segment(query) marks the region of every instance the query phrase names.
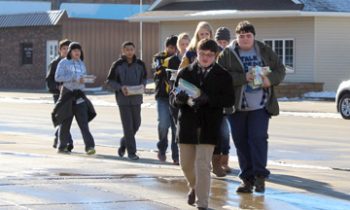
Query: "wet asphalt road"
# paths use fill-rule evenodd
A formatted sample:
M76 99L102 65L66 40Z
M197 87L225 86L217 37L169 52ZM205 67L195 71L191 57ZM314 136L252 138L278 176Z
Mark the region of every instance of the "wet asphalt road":
M121 160L115 156L115 149L122 132L117 108L110 106L96 106L98 116L90 125L93 134L98 145L97 149L98 155L94 157L86 157L82 152L82 139L75 123L72 131L77 147L71 156L58 155L51 147L53 129L51 125L49 115L53 104L37 103L1 102L0 117L0 190L0 209L163 209L195 209L186 205L184 198L187 191L181 171L178 167L167 164L160 164L156 159L155 147L157 135L156 128L156 111L152 105L142 111L142 125L137 136L138 146L142 160L137 163ZM349 133L350 122L334 117L326 118L301 117L283 114L271 120L270 131L269 166L272 172L265 195L260 194L246 195L237 195L234 190L240 183L236 176L237 171L223 179L213 179L211 202L212 209L350 209L350 187L348 183L350 154ZM231 148L231 165L237 170L237 163L233 148Z

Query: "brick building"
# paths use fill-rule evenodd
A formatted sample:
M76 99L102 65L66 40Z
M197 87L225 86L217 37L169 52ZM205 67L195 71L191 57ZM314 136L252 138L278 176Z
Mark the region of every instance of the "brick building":
M121 45L126 40L134 42L137 48L137 55L141 50L139 49L140 43L140 27L138 23L133 23L123 20L113 20L74 18L69 18L65 10L35 13L4 15L0 15L0 44L1 48L0 55L0 89L46 89L45 80L47 72L47 66L58 53L58 41L65 38L80 42L83 48L85 60L88 72L97 76L96 82L88 87L99 87L103 86L110 67L113 61L119 58ZM159 51L159 23L145 23L143 26L143 57L150 77L152 55Z
M46 69L48 57L47 48L50 47L50 40L59 40L62 36L62 21L67 18L67 14L63 11L51 11L53 12L28 14L8 15L4 15L0 16L0 44L1 48L0 55L0 88L14 88L23 89L27 88L34 89L41 89L45 87L45 83ZM49 50L52 56L57 56L57 45L51 45L56 47Z

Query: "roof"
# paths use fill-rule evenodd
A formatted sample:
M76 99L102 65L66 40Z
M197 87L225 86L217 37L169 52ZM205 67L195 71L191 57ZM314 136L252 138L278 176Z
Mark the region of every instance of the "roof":
M304 4L297 4L290 0L264 0L264 3L262 5L261 0L213 0L199 1L201 2L191 0L189 1L167 1L167 4L158 4L151 9L154 11L167 11L190 10L224 10L222 9L229 10L301 10Z
M350 12L350 0L298 0L305 5L303 11L320 12Z
M35 13L16 14L4 15L0 15L0 28L13 27L37 26L53 26L59 24L62 18L67 16L66 12L63 10L58 10L56 11L41 12Z
M322 16L335 17L337 16L350 17L350 0L264 0L264 4L261 4L261 0L157 0L150 8L147 12L133 16L127 19L130 21L138 21L153 22L187 20L193 20L228 19L257 18L282 17L296 17L305 16L309 17Z

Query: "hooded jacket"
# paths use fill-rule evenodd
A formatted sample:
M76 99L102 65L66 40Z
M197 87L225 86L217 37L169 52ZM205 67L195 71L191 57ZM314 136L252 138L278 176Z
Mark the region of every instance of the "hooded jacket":
M117 60L118 61L113 62L111 66L108 74L106 83L115 91L115 95L118 106L133 105L138 105L142 104L143 100L143 96L141 95L124 96L121 90L121 86L129 86L142 85L146 86L147 82L147 73L146 68L144 62L136 58L136 56L133 57L133 62L129 64L125 56L123 56Z
M285 76L285 67L280 61L277 55L273 52L271 48L259 41L255 41L254 45L257 52L260 56L262 60L264 66L269 66L272 72L267 76L271 82L271 86L268 90L268 95L267 102L265 107L267 111L270 115L275 116L279 114L279 108L278 104L277 99L274 92L274 87L280 84L283 80ZM218 58L218 63L224 67L231 75L233 79L233 84L235 96L235 109L239 111L241 109L244 86L248 83L246 80L246 75L244 69L243 64L238 54L238 44L235 39L232 43L221 52Z

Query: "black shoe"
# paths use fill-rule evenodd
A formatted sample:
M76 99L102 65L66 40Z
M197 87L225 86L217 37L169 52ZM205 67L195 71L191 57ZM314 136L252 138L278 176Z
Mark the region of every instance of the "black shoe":
M255 188L255 192L264 193L265 191L265 177L263 177L257 176L254 183Z
M131 160L138 160L139 158L140 157L135 154L130 154L132 155L128 155L128 158Z
M53 148L57 149L55 148L57 148L58 141L57 137L55 137L53 143Z
M70 154L70 153L67 148L67 147L61 149L60 150L59 148L57 152L61 154Z
M72 144L68 144L67 149L69 152L72 152L73 148L74 150L74 145Z
M166 161L166 155L165 154L161 154L159 151L157 156L159 160L159 161L164 162Z
M193 205L195 202L196 195L195 194L195 190L193 189L188 193L187 197L188 195L188 199L187 202L189 205Z
M118 152L119 157L123 157L125 154L125 149L126 151L125 147L121 147L123 146L119 147Z
M253 187L253 182L248 180L242 180L242 183L241 184L236 190L237 193L252 193Z

